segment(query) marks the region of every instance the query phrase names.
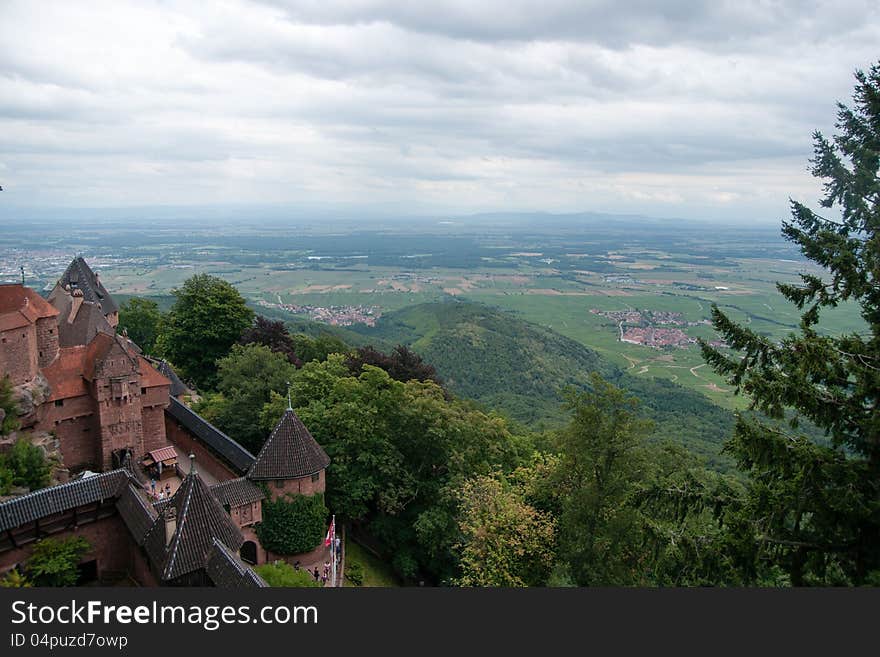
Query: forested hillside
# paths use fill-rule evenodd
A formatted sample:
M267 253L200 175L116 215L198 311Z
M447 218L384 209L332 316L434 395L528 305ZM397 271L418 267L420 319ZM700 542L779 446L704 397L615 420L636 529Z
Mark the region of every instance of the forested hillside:
M479 304L454 301L413 306L383 316L373 329L360 329L361 333L386 343L400 343L410 346L436 368L450 390L460 397L473 399L535 429L554 428L565 422L567 417L561 407L561 391L567 386L584 387L593 370L641 399L643 412L655 422L654 438L675 440L706 459L713 466L727 469L729 461L720 454L721 445L729 436L733 426L733 414L717 406L698 393L664 380L629 375L594 351L553 331L523 320L512 314Z

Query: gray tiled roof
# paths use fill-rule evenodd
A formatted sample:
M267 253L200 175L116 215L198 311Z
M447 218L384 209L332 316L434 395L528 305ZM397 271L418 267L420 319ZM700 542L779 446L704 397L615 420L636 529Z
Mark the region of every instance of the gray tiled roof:
M78 479L62 484L46 488L0 503L0 531L17 527L47 516L104 500L115 498L119 493L124 485L130 481L130 476L123 468L108 472Z
M78 310L73 322L69 321L72 309L72 297L63 291L50 297L51 303L59 310L58 323L59 347L69 347L79 345L87 345L99 331L112 336L115 332L106 319L103 309L98 307L95 303L83 301Z
M171 386L169 392L170 396L176 397L187 392L187 387L178 376L172 367L164 360L155 360L152 361L155 368L164 376L171 381Z
M215 427L172 396L166 411L183 426L197 437L215 452L225 459L240 472L245 473L254 461L254 456L238 443Z
M248 473L248 478L256 480L267 479L290 479L310 475L326 468L331 461L323 449L311 435L305 426L292 410L288 409L265 442Z
M156 509L143 497L133 485L124 487L117 501L116 506L119 513L138 545L142 545L146 534L153 525L158 514Z
M268 586L265 581L222 542L215 539L210 552L208 556L206 570L210 578L217 587L226 588L263 588Z
M239 529L233 522L198 474L191 472L183 481L178 489L161 511L144 539L144 546L162 580L168 581L205 568L215 538L219 540L236 552L245 541ZM170 540L166 542L165 527L167 518L172 509L176 512L176 529Z
M91 269L82 257L77 256L70 264L58 282L64 288L69 285L71 289L82 289L84 300L101 304L103 313L106 315L111 313L118 312L118 306L100 281L98 277Z
M211 486L211 491L217 499L223 505L227 504L231 507L241 506L262 500L265 496L261 488L254 484L245 477L220 482Z

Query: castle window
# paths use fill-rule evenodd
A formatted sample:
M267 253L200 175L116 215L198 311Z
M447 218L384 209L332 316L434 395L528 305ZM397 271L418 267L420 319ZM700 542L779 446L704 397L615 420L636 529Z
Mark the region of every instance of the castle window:
M314 482L318 482L320 479L320 472L319 472L311 475L311 481Z
M2 343L5 344L7 340L6 339L4 336L2 339Z
M148 390L144 387L142 387L141 390L141 395L146 395L147 391Z
M54 333L54 329L49 329L49 333L50 335Z
M59 399L54 401L54 405L57 407L59 407L63 406L63 399Z
M279 489L283 488L284 482L281 480L275 480L275 486L278 490Z

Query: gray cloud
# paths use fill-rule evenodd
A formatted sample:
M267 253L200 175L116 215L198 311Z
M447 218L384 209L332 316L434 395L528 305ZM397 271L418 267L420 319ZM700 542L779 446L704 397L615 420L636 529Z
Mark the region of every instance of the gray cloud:
M144 3L108 2L100 4L6 2L0 8L0 176L4 203L78 205L252 202L379 204L474 211L490 209L603 210L708 217L741 216L780 217L789 195L816 198L818 185L805 173L812 129L833 127L836 100L848 100L854 68L870 66L880 37L877 3L771 2L562 2L439 2L435 3L235 1L213 6L186 0Z

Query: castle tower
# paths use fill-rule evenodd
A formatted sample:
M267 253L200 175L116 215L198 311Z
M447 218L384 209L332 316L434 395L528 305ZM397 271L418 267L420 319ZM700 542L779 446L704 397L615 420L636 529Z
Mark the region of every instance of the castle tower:
M164 505L144 539L144 547L162 585L205 585L211 582L207 570L219 543L232 554L236 554L244 541L242 534L199 475L193 462L190 471L168 503Z
M55 304L55 299L61 295L69 295L78 289L82 294L83 301L98 305L110 326L114 328L118 325L118 306L101 282L97 273L92 270L82 257L77 256L70 264L53 289L48 298L51 303Z
M326 485L325 470L330 463L330 459L289 405L289 407L264 444L247 474L247 478L256 482L264 481L268 485L270 496L273 500L286 493L311 495L324 493Z

